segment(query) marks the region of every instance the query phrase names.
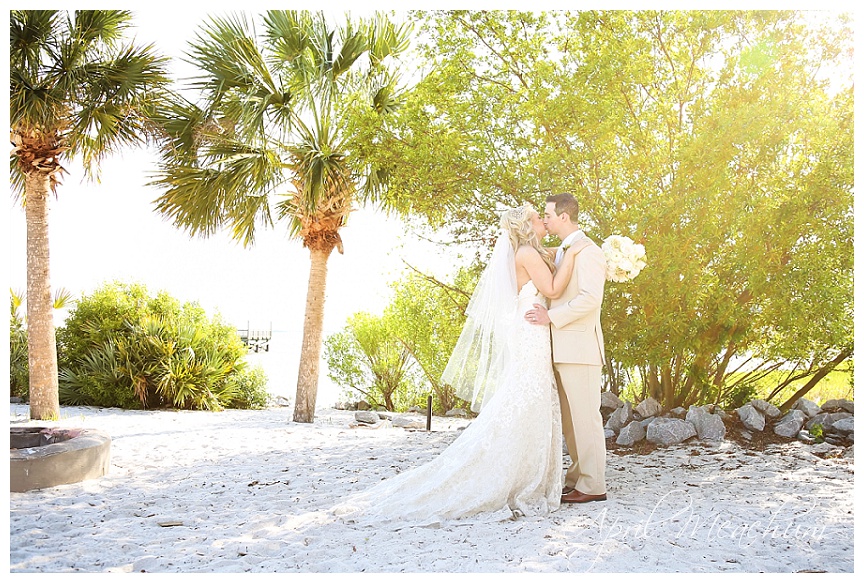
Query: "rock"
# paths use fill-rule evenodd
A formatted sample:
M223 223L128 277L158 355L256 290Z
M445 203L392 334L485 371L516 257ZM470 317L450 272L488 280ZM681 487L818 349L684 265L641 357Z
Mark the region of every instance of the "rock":
M426 423L425 419L415 417L399 416L395 416L391 421L393 427L398 427L406 429L426 429Z
M841 448L828 442L824 442L813 445L810 450L812 453L825 455L836 451L843 448Z
M833 445L842 447L844 444L844 442L842 438L834 436L826 436L824 439L825 442Z
M724 422L733 421L733 416L721 408L715 408L714 413L718 415Z
M381 420L377 412L371 411L357 411L355 414L355 420L361 423L372 424L378 423Z
M356 410L365 411L367 411L371 409L371 407L369 403L364 400L362 400L356 403Z
M847 399L832 399L825 402L821 407L823 411L842 410L851 414L854 414L854 402Z
M360 422L355 422L348 425L352 428L369 429L384 429L392 427L392 423L388 420L382 420L377 423L373 424L364 423Z
M603 409L610 409L614 411L623 405L623 401L616 395L610 391L605 391L601 393L600 408Z
M21 404L23 401L21 397L14 396L10 396L10 404Z
M850 413L843 411L833 413L821 413L809 419L806 423L805 427L809 430L815 425L818 424L822 425L823 431L829 430L833 425L833 424L842 419L852 417Z
M276 407L288 407L291 405L291 401L287 397L280 395L271 396L270 405Z
M798 435L802 428L807 418L806 411L799 409L793 409L788 413L779 421L774 426L774 433L783 437L791 438Z
M608 429L604 429L604 433L605 439L609 439L614 438L616 434L614 430Z
M767 417L772 418L778 418L781 414L780 410L772 404L764 400L757 399L755 400L751 400L750 404L760 412Z
M647 439L651 442L663 446L667 446L680 443L692 437L696 436L696 428L689 422L677 419L661 418L657 418L647 427Z
M416 413L420 411L420 407L415 405L416 406L413 406L409 407L408 412Z
M722 441L726 433L726 427L719 415L709 413L706 409L699 407L691 406L686 415L686 421L690 423L694 426L697 435L701 440L714 441Z
M445 415L447 417L468 417L468 415L464 409L459 408L455 408L446 412Z
M651 422L653 422L656 417L650 417L646 419L644 419L639 421L643 428L647 431L647 427L649 426Z
M794 409L803 411L808 418L812 417L822 412L822 409L814 402L810 400L804 398L800 398L795 404Z
M669 413L676 418L683 419L685 418L687 411L687 410L682 407L677 407L673 409L672 409Z
M660 415L663 411L662 407L658 401L651 397L649 397L643 401L635 408L635 412L639 414L643 419Z
M380 418L386 420L391 420L392 422L393 416L394 416L392 412L389 412L385 410L378 410L377 413Z
M798 432L796 438L800 441L807 444L811 444L815 443L815 439L805 430L803 430Z
M625 401L623 405L614 411L605 425L605 429L610 429L616 433L620 431L624 427L633 419L631 403Z
M744 439L748 441L752 441L753 437L752 433L749 433L751 432L744 430L746 431L741 431L740 436Z
M757 410L752 404L746 404L736 410L739 418L746 428L752 431L763 431L765 426L765 418L762 413Z
M841 419L833 423L831 428L841 434L845 435L854 432L854 417L849 416Z
M646 437L646 432L640 421L633 421L621 430L615 444L629 447Z
M843 458L848 459L854 459L854 445L845 449L844 453L842 455Z

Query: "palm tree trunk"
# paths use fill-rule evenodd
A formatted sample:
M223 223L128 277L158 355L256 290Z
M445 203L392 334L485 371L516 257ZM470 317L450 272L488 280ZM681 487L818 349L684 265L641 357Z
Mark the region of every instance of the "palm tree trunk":
M293 422L313 423L317 394L323 323L323 312L326 286L327 262L333 247L328 250L310 249L311 264L307 292L305 317L294 412Z
M57 357L50 278L50 268L48 226L48 202L50 178L39 171L26 174L25 193L25 210L27 234L27 315L30 419L46 420L59 418L59 407Z

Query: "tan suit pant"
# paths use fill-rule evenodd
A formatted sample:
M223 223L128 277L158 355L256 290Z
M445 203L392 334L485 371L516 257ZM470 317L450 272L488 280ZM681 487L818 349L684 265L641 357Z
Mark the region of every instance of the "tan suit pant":
M605 436L600 407L601 377L601 366L563 363L554 363L562 414L562 425L566 446L572 462L566 473L564 484L585 494L597 495L606 493L605 473L606 457Z

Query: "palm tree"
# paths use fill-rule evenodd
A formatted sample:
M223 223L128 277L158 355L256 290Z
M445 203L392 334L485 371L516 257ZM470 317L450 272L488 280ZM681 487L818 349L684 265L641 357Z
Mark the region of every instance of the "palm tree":
M269 11L265 13L260 37L243 14L211 19L200 28L187 56L204 71L192 86L201 94L201 105L180 99L165 114L163 122L169 137L155 185L165 190L156 203L158 210L192 235L208 236L225 227L246 246L253 243L257 226L271 227L283 219L291 236L300 239L310 252L311 263L294 414L295 422L313 422L318 382L327 262L334 248L343 251L339 232L356 201L379 201L387 174L363 162L363 130L398 107L398 56L409 48L410 27L395 24L382 14L332 27L323 14L300 11Z
M12 150L10 161L13 192L24 200L27 230L27 305L30 414L32 419L50 419L59 417L57 362L49 268L48 209L49 190L56 193L65 160L79 155L88 176L96 178L102 157L121 147L140 143L155 127L147 121L168 82L164 67L166 61L155 54L152 48L123 43L123 36L131 21L131 12L115 10L100 10L67 12L50 10L12 10L10 16L10 114Z

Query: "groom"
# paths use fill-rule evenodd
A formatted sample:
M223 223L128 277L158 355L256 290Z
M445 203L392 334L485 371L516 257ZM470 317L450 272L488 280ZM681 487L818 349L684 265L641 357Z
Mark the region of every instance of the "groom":
M606 453L604 429L600 410L601 370L605 358L600 318L606 271L606 262L602 250L581 231L578 224L578 203L572 194L565 193L547 197L544 221L548 232L563 240L554 261L559 264L566 250L572 246L577 250L573 275L561 298L551 300L549 310L537 303L525 316L530 323L551 324L553 360L561 405L563 434L572 463L566 473L561 503L581 503L606 499L605 468Z

